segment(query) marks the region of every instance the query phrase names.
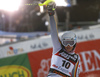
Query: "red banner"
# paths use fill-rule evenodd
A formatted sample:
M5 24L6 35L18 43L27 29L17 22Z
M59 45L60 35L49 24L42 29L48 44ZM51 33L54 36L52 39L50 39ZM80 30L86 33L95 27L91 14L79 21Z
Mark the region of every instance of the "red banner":
M91 40L93 41L89 41L78 43L77 44L75 52L79 54L81 61L80 72L79 77L95 77L93 76L98 77L100 77L100 40ZM47 77L48 72L50 67L50 60L52 56L52 48L48 48L50 49L41 50L34 52L32 52L28 53L28 55L30 62L31 67L33 75L35 76L33 77Z
M77 51L80 56L81 60L81 64L80 73L79 77L100 77L100 40L92 40L94 41L90 41L79 43L78 42L76 49L76 53Z
M31 67L32 71L34 77L47 77L48 72L50 67L50 62L52 54L52 48L49 49L41 50L34 52L32 52L28 54Z

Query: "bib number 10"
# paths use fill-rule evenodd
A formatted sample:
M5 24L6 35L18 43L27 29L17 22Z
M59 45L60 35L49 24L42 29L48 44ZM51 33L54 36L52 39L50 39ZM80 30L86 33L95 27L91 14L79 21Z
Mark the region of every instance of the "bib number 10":
M65 67L67 70L69 68L71 64L70 63L65 61L66 60L62 60L63 64L62 62L62 67Z

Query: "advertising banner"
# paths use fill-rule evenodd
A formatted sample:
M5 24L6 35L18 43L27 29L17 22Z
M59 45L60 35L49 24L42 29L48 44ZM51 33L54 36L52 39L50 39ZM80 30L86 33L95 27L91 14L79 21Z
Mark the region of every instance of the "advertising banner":
M41 38L31 39L27 40L14 43L1 46L0 47L0 58L5 58L6 57L13 56L26 53L32 52L45 49L52 48L52 42L50 34L49 36L39 37ZM87 30L75 31L77 32L75 32L77 36L77 40L78 38L77 42L80 43L78 42L83 42L93 40L100 39L100 34L99 36L100 32L100 28L97 29ZM59 36L61 37L62 33L65 33L63 32L58 34L60 35Z
M80 76L78 77L100 77L100 38L99 40L95 40L84 42L78 43L76 49L76 51L79 55L81 60L80 71Z
M40 39L41 38L26 40L28 41L23 41L15 43L9 44L8 45L0 46L0 58L5 58L6 57L13 56L26 53L31 52L38 50L46 49L52 47L52 43L50 37L51 36L47 37L44 37Z
M52 53L52 48L48 48L50 49L46 49L35 52L32 52L28 53L28 55L31 67L32 71L34 77L47 77L50 66L50 64Z
M0 77L34 77L32 75L30 66L27 54L22 54L24 55L20 55L6 58L0 59Z

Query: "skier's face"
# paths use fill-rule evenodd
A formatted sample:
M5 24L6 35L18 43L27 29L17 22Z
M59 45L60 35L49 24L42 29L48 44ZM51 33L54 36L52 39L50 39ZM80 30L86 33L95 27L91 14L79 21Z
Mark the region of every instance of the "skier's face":
M72 51L73 47L74 46L67 45L69 46L65 46L65 48L68 52Z

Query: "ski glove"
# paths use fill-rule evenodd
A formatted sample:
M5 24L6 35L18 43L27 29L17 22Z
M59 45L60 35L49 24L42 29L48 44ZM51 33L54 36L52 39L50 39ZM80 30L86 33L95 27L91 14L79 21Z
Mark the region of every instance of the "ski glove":
M49 16L53 16L55 13L56 6L55 2L50 2L47 6Z

